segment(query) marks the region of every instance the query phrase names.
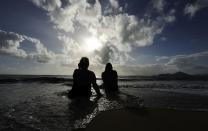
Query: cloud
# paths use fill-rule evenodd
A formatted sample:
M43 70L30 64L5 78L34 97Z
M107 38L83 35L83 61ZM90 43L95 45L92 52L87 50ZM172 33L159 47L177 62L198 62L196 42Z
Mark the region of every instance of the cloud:
M109 0L108 3L104 8L105 8L103 12L104 16L105 15L117 14L123 11L123 7L120 7L119 2L118 0Z
M167 41L167 37L164 37L164 36L160 38L162 42L163 41Z
M109 0L110 3L112 7L117 9L118 7L119 9L119 5L118 0Z
M159 56L155 57L159 64L148 64L142 65L136 64L138 65L119 66L116 67L116 71L117 69L121 75L127 75L125 74L132 75L154 75L166 73L174 73L180 71L181 71L192 74L204 74L208 73L208 67L206 62L208 58L208 51L203 51L205 52L201 52L192 54L183 55L167 56Z
M157 61L164 62L164 65L169 66L170 66L174 67L180 71L187 71L189 73L203 73L208 72L208 68L206 64L203 63L206 62L208 58L208 51L203 51L205 52L201 52L187 55L179 55L167 57L168 56L157 57Z
M200 10L200 6L199 5L195 5L190 4L186 5L186 6L184 10L184 14L188 15L192 18L196 13L196 12Z
M152 0L151 3L152 1L153 8L160 12L164 10L165 5L165 1L163 0Z
M208 51L204 51L206 52L202 52L188 55L177 55L173 57L171 57L171 58L167 64L171 65L184 66L194 65L196 62L196 61L200 61L199 60L208 58Z
M0 53L3 54L9 54L9 55L18 57L22 58L26 58L27 56L27 55L25 51L19 48L20 47L20 43L24 41L24 40L23 36L10 32L8 33L4 31L0 30Z
M175 21L176 19L175 14L176 10L175 9L171 9L167 15L165 16L164 17L164 18L167 23L171 23Z
M156 61L161 62L162 61L166 61L170 59L168 56L156 56Z
M126 66L120 66L116 67L117 72L118 71L120 75L127 75L125 74L132 75L155 75L167 73L174 73L178 71L178 69L173 66L161 64L145 64L147 65L142 65Z
M62 3L61 0L31 0L35 5L44 9L48 11L52 11L56 9L57 8L61 7Z
M208 7L208 1L206 0L198 0L194 3L190 4L190 3L185 6L184 13L185 15L189 15L191 19L193 17L194 17L196 13L200 10L205 8Z
M161 34L166 25L175 21L175 10L171 9L165 13L158 13L156 17L153 17L150 13L147 17L146 15L140 16L131 15L123 11L123 7L120 5L118 0L108 0L106 5L101 5L100 0L95 0L95 2L89 2L86 0L71 0L63 6L61 2L55 1L53 0L53 4L47 0L43 0L38 2L34 1L33 2L36 6L40 7L46 11L52 23L53 22L55 27L59 33L58 37L62 42L63 48L63 52L66 58L70 59L67 63L82 56L86 56L90 57L95 64L103 64L109 62L120 64L127 62L134 59L129 55L133 48L135 48L152 45L156 36ZM96 38L102 46L92 52L86 51L86 39L91 37ZM158 0L156 1L152 1L153 4L151 8L155 8L162 11L166 3L162 0Z
M41 42L37 39L23 35L18 34L13 32L8 32L0 30L0 53L3 54L13 56L19 58L28 59L32 59L36 60L36 61L41 63L45 63L49 62L54 54L50 51L47 50ZM35 50L36 51L27 53L22 47L24 44L28 44L31 43L35 45Z

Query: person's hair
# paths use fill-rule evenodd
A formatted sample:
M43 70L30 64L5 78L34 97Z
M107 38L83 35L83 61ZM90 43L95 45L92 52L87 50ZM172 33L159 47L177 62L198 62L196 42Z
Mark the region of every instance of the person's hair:
M78 63L79 68L83 69L87 69L89 66L89 59L86 57L82 57L80 60L79 65Z
M105 69L105 71L109 71L113 69L112 64L111 63L107 63Z

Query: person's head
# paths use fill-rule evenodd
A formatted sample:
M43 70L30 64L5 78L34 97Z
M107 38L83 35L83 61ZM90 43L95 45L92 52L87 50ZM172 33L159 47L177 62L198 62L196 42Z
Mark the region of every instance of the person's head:
M105 71L109 71L113 69L112 64L111 63L107 63L105 69Z
M86 57L82 57L80 60L79 65L78 63L79 68L84 69L88 69L89 65L89 59Z

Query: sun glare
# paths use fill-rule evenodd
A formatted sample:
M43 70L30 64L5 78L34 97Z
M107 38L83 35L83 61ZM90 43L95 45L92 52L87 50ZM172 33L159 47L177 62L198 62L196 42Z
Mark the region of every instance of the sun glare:
M100 48L101 48L102 45L100 41L95 37L91 37L89 38L88 38L85 40L86 44L85 42L86 46L87 47L85 47L88 52L92 52Z

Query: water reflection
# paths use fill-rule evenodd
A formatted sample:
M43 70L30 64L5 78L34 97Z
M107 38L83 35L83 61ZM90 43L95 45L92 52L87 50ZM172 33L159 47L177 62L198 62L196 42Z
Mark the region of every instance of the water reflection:
M93 96L94 97L86 98L77 98L70 101L68 105L68 114L70 114L69 121L70 122L74 122L74 127L71 128L85 128L86 124L88 124L96 115L99 111L98 106L98 101L100 98L101 97L97 97Z

